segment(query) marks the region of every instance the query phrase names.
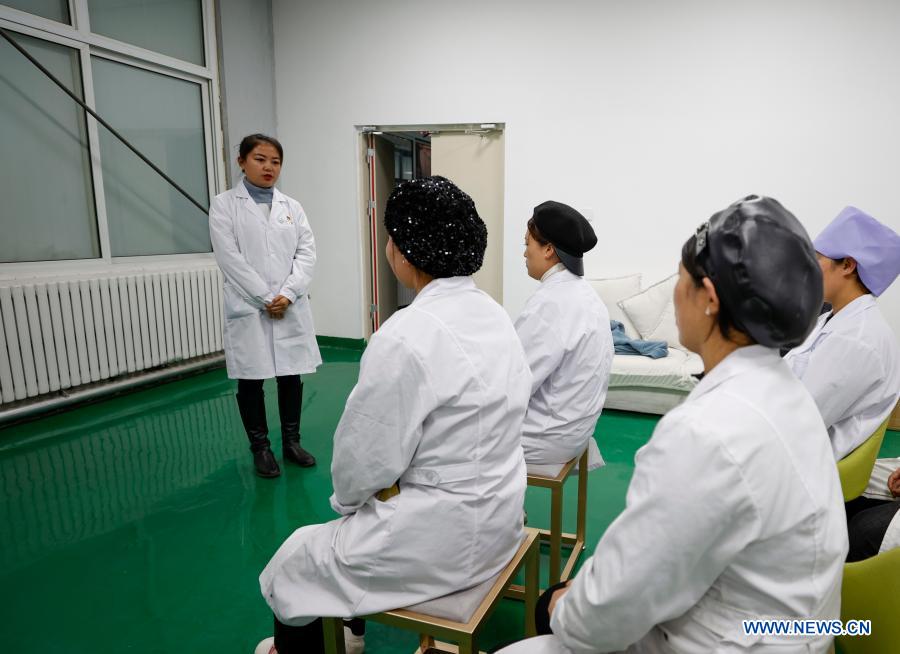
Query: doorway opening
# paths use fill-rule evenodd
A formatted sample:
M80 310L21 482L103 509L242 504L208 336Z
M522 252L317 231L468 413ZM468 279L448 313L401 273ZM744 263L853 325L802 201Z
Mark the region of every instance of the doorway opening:
M363 247L363 309L366 340L397 311L409 305L414 300L414 292L398 283L389 266L385 252L387 235L383 222L386 201L397 184L410 179L432 175L441 175L450 179L473 198L478 212L488 227L488 245L482 269L473 276L477 286L502 303L502 262L504 171L504 124L500 123L441 125L358 126L360 161L361 230Z

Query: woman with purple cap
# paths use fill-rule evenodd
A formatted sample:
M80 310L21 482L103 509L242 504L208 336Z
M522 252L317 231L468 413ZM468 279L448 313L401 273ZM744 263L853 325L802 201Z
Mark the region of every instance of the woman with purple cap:
M589 468L594 469L604 464L593 434L606 397L614 350L607 309L595 291L584 279L583 255L597 244L597 238L589 222L574 208L559 202L547 201L535 207L525 234L525 258L528 275L541 283L515 322L533 376L531 397L524 424L522 440L527 464L563 464L581 455L587 446Z
M812 327L821 304L821 275L810 239L796 217L771 198L750 196L713 215L683 246L674 302L680 342L703 359L705 375L683 403L662 417L648 443L637 453L624 511L607 529L591 556L567 585L550 589L539 600L536 617L540 636L510 646L502 654L593 654L624 651L630 654L788 653L825 654L832 644L830 635L783 635L754 633L744 628L744 621L763 618L838 620L841 582L847 543L839 480L824 425L813 400L779 355L779 347L801 343ZM783 283L772 284L773 268Z
M384 222L389 238L385 254L398 281L418 293L409 307L397 312L373 335L361 362L358 383L351 393L334 436L332 507L341 517L329 522L300 528L287 538L260 575L260 589L275 616L275 637L256 648L264 654L313 654L324 651L321 616L350 618L418 604L481 584L496 575L510 560L524 538L523 509L526 479L520 432L531 389L531 376L518 338L505 310L477 287L471 277L482 265L488 233L470 197L444 177L430 177L401 183L387 201ZM362 651L359 637L352 639L353 651Z
M821 315L809 338L786 355L785 359L816 401L828 430L836 459L842 459L871 436L893 409L900 395L900 356L896 338L874 300L888 288L900 272L900 237L891 229L857 208L847 206L813 242L823 275L824 300L832 305L831 311Z

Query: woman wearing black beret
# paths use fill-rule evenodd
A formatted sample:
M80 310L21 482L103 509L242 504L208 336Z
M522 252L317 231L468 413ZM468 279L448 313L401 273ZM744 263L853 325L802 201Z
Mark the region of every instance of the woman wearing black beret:
M591 226L581 214L571 207L558 202L548 201L536 206L525 233L525 258L528 275L542 283L515 322L533 376L531 397L523 428L523 444L527 464L561 464L579 456L588 446L590 469L604 465L593 437L594 429L605 400L613 354L613 345L607 308L589 283L584 280L583 254L595 246L597 239Z

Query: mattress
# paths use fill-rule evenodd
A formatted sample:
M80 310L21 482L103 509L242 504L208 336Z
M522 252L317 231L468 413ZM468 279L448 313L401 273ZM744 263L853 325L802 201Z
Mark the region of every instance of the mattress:
M642 388L646 387L687 393L693 389L697 382L693 375L703 371L702 359L697 355L677 348L670 347L668 356L660 359L652 359L642 356L614 355L611 371L609 388Z
M702 361L699 356L681 349L670 347L668 356L660 359L651 359L643 356L615 355L613 360L608 391L604 409L612 409L632 411L662 415L684 400L697 383L697 378L692 376L703 371Z

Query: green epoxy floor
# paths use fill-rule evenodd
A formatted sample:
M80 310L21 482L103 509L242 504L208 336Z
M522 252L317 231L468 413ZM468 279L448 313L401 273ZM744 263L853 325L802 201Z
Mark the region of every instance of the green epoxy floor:
M235 403L233 384L221 369L0 431L0 586L4 602L0 618L0 643L5 653L249 653L258 640L271 632L271 617L258 591L257 575L277 547L296 527L335 518L329 506L331 437L358 372L358 351L322 348L326 361L317 374L305 378L303 417L304 444L320 458L316 469L285 468L277 480L261 480L253 474ZM657 420L652 416L609 411L601 417L596 436L608 465L590 475L588 554L612 519L622 510L636 450L647 441ZM522 604L505 600L486 630L482 648L517 637L523 629ZM370 624L367 635L368 654L411 653L416 646L414 635ZM528 489L527 506L531 526L545 525L549 496L539 489ZM900 456L900 433L889 431L881 456ZM277 410L274 387L267 382L270 426L277 435ZM567 488L567 530L574 530L574 479Z

